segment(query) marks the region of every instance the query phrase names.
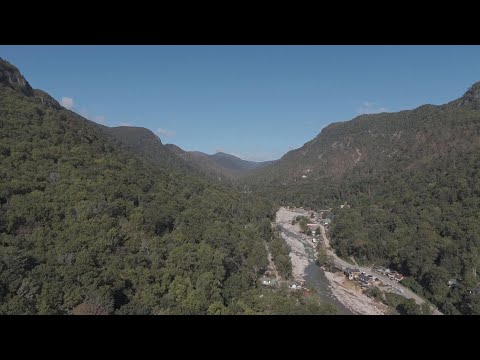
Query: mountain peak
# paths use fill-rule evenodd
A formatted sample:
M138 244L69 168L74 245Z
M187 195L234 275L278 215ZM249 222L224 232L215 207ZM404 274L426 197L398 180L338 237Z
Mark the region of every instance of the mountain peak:
M466 106L473 105L479 107L480 107L480 81L472 85L465 93L462 97L454 101L454 105L461 106Z
M145 143L152 144L160 143L158 144L163 145L161 140L154 132L149 129L143 127L129 126L120 126L116 127L109 128L109 132L114 134L118 138L127 141L132 141L139 144L142 143L145 147Z
M32 88L17 68L5 60L0 57L0 86L8 87L20 92L27 96L34 96L34 92Z
M217 156L228 157L232 157L237 158L236 156L222 152L217 152L214 154L210 156L215 156L219 157Z

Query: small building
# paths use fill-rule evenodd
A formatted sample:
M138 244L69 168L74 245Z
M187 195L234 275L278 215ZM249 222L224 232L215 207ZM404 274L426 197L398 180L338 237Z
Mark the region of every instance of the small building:
M343 203L345 204L340 205L340 207L341 209L346 208L350 208L350 205L347 204L347 202Z
M391 270L389 268L381 267L376 267L378 268L374 268L373 270L380 274L388 276L389 273L390 275Z
M394 274L393 277L394 275L394 280L398 282L402 281L404 278L405 277L401 274L397 272L397 273Z
M386 268L384 267L378 266L380 267L377 267L373 268L373 272L374 271L378 273L385 274Z
M457 279L454 278L450 279L447 283L448 287L452 288L456 288L460 286L459 281Z
M480 287L476 287L478 288L475 288L471 290L469 290L469 293L473 295L479 295L480 293Z
M263 277L259 279L262 285L267 286L274 287L278 287L278 283L276 279L272 278Z
M370 278L365 274L360 274L358 277L358 279L361 283L366 285L369 284L370 280Z
M389 279L399 282L403 280L404 278L405 277L401 274L395 271L391 271L388 269L387 268L388 272L385 272Z
M346 268L344 272L346 276L347 276L349 280L353 280L358 279L358 278L361 274L360 275L360 270L356 269Z

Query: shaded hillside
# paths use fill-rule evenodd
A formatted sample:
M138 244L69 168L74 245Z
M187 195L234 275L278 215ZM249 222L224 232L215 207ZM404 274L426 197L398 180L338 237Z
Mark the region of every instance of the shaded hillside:
M275 161L257 162L249 161L241 159L235 156L221 152L218 152L212 155L207 155L211 159L220 166L228 170L242 173L256 169L259 169L271 165Z
M474 106L456 106L452 104L439 106L425 105L413 110L399 112L360 116L348 122L330 124L322 130L320 134L300 148L289 152L279 161L266 169L260 170L258 176L263 180L289 183L301 181L306 182L327 178L339 180L353 173L372 174L388 171L393 168L412 169L419 169L426 163L443 157L453 152L458 153L476 148L480 145L478 134L478 114Z
M229 171L223 168L218 166L209 156L200 152L192 152L186 151L177 146L173 144L166 144L165 146L174 154L181 159L186 163L197 171L210 178L227 183L227 184L231 184L231 181L234 177Z
M199 170L196 166L180 156L177 152L173 151L167 146L161 143L161 139L150 130L142 127L132 127L123 126L119 127L102 127L106 133L111 135L121 143L126 149L135 153L139 156L152 162L163 168L183 172L193 172L199 175Z
M133 152L142 158L147 159L164 169L174 170L180 172L216 180L223 181L230 179L229 173L224 172L207 159L198 158L191 153L183 150L177 146L172 144L163 144L160 138L150 130L142 127L129 127L125 126L117 127L110 127L102 126L102 130L111 136L120 143L119 145L129 151Z
M166 144L165 147L169 149L169 151L175 154L187 163L191 165L204 174L215 178L218 180L227 180L228 183L232 183L228 180L233 180L246 175L254 170L269 166L275 162L273 161L259 162L246 161L232 155L222 153L218 153L211 155L196 151L185 151L173 144Z
M134 152L138 155L153 162L162 167L176 170L182 172L188 172L200 176L206 176L210 178L230 183L230 181L243 175L255 169L267 166L272 162L252 162L243 160L231 155L220 153L212 155L208 155L201 152L191 152L185 151L177 146L172 144L163 144L158 136L148 129L140 127L108 127L102 126L103 131L117 139L126 149Z
M441 106L425 105L413 110L360 116L350 121L332 124L323 129L319 135L299 149L287 153L278 163L254 173L249 179L250 186L280 202L316 208L333 207L336 216L331 228L332 244L343 257L354 255L358 261L390 266L409 276L405 283L438 305L447 314L480 312L480 277L477 271L480 258L480 86L477 82L461 98ZM460 287L450 287L446 284L452 278L461 280ZM339 205L346 203L351 206L340 209Z
M113 130L115 137L103 127L59 106L57 102L43 92L32 89L16 68L0 59L0 314L234 314L257 313L325 313L333 310L315 302L263 289L257 289L256 280L268 263L265 245L274 237L270 224L274 211L271 204L249 194L236 193L196 176L169 168L126 148L118 139L124 136L123 131ZM149 146L156 148L156 142L141 130L127 130L127 139L137 136Z
M406 111L359 116L350 121L331 124L323 129L320 134L300 148L289 152L271 166L257 170L247 176L244 182L253 188L257 188L281 201L295 201L316 206L324 206L333 201L341 201L348 195L364 193L371 197L381 189L375 185L388 177L408 176L421 172L428 166L438 163L447 166L448 161L462 163L462 158L478 151L480 145L478 101L473 103L471 99L478 99L480 85L477 83L469 89L464 96L448 104L437 106L425 105L413 110Z

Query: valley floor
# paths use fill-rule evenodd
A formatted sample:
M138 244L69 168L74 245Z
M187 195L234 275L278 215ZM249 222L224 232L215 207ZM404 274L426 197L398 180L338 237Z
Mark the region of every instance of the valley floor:
M292 226L292 219L298 216L309 216L312 212L299 208L289 208L281 207L276 214L276 224L281 227L281 235L291 248L290 256L293 268L293 276L296 282L303 284L305 282L306 270L308 266L315 263L316 257L315 243L313 244L310 237L302 234L298 223ZM334 273L323 271L329 283L328 288L335 298L348 309L355 314L372 315L380 315L392 313L392 309L384 304L376 301L362 293L360 286L356 282L349 280L341 273ZM375 274L383 283L382 291L394 292L407 298L413 298L419 305L426 301L417 295L409 289L389 279L378 274ZM319 224L322 234L323 245L326 247L327 255L338 266L342 268L353 267L353 265L338 257L330 246L329 241L326 235L324 226ZM372 269L368 267L357 267L368 274L373 274ZM434 310L434 314L441 314L438 310ZM314 213L316 219L318 214Z

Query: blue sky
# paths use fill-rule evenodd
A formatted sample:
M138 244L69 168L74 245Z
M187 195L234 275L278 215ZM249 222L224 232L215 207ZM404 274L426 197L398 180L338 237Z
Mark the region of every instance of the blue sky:
M279 158L289 150L300 147L319 133L321 128L333 122L349 120L362 113L411 109L423 104L442 104L461 96L467 88L480 79L480 46L0 46L0 56L18 67L33 87L44 90L68 107L90 119L110 126L129 125L146 127L156 132L164 143L173 143L186 150L195 150L211 153L222 151L250 160L259 161Z

